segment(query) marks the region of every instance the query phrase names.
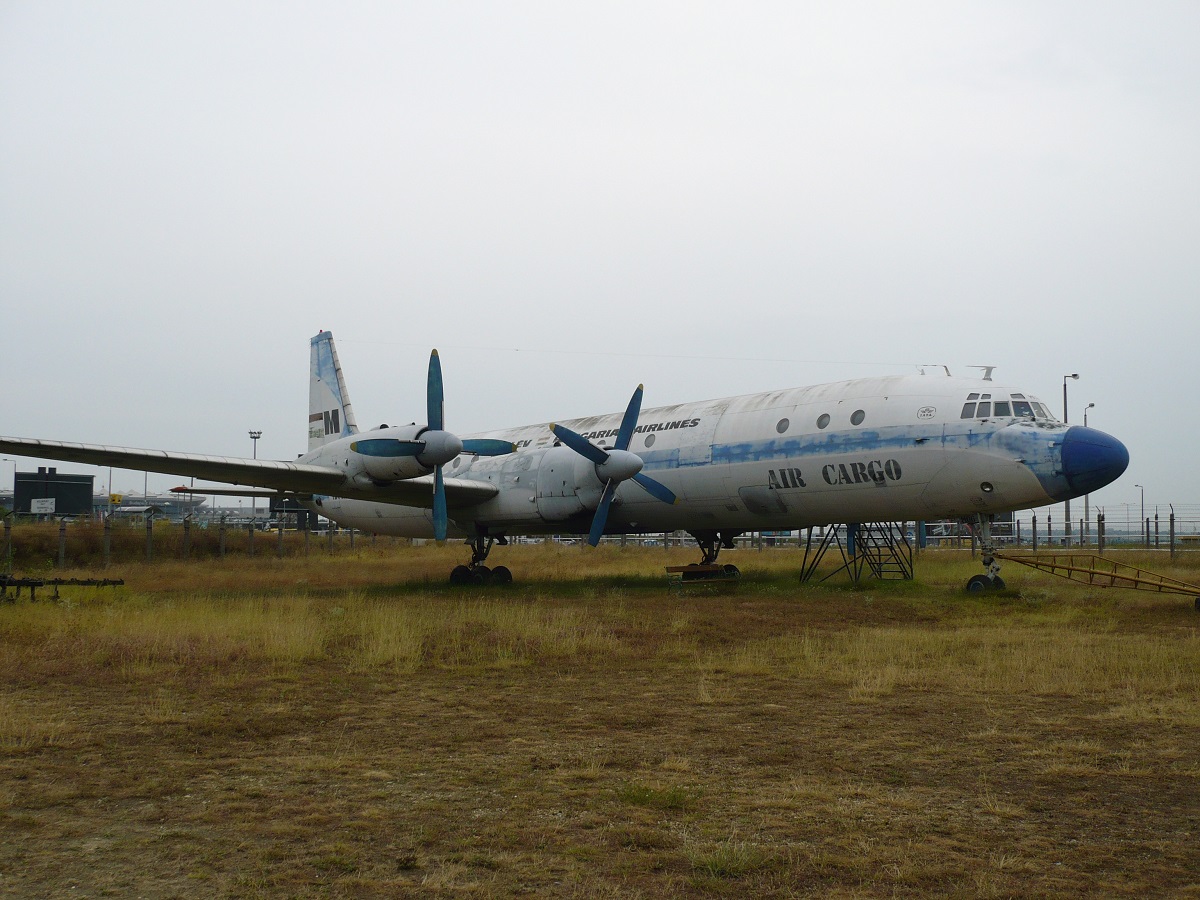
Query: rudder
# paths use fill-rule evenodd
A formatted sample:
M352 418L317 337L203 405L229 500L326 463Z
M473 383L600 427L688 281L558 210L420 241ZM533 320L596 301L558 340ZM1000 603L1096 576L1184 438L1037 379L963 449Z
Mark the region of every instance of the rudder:
M322 331L311 339L310 370L310 407L308 431L308 450L311 451L330 441L356 433L358 430L331 332Z

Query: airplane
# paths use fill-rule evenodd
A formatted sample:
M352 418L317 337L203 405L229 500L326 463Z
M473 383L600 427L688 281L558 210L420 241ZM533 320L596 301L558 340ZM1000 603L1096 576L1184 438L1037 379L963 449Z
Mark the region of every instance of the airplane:
M435 349L429 359L424 423L359 430L331 332L323 331L310 339L310 393L307 452L292 461L222 457L0 436L1 453L196 477L239 487L179 487L175 491L206 494L290 496L339 525L373 533L419 538L466 538L472 559L451 572L452 583L511 582L510 569L485 565L492 547L518 535L577 534L595 547L604 535L686 531L698 542L704 566L715 566L719 552L742 533L802 529L833 524L963 519L979 524L988 574L971 577L970 591L1002 587L998 566L991 557L990 516L995 513L1035 508L1088 494L1116 480L1129 466L1128 450L1118 439L1096 429L1060 422L1034 394L992 381L990 366L978 377L918 374L858 379L642 410L643 386L638 386L623 413L612 413L459 437L446 429L441 361Z

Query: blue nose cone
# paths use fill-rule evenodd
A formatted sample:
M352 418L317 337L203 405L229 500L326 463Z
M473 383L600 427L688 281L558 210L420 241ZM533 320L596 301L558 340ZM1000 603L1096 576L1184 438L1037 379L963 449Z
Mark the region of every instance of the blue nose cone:
M1078 496L1093 492L1117 479L1127 468L1129 461L1128 449L1117 439L1101 431L1087 427L1073 426L1066 431L1061 447L1062 473L1070 489L1071 496Z

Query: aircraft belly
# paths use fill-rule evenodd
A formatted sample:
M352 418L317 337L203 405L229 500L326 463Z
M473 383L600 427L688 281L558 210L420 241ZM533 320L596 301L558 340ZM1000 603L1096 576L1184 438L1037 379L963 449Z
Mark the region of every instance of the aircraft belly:
M367 501L332 498L322 498L321 503L311 505L318 513L334 522L340 527L353 528L369 533L412 538L428 538L433 536L433 528L430 510Z

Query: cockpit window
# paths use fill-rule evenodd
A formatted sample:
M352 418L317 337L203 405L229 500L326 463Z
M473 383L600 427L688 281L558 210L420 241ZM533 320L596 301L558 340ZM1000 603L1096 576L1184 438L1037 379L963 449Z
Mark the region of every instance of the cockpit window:
M1004 401L996 401L994 405L994 415L997 417L1009 417L1012 415L1010 402Z
M1034 413L1031 405L1028 401L1022 400L1015 400L1013 404L1015 415L1019 417L1033 417Z
M983 418L991 415L991 402L979 402L977 409L977 416Z
M966 402L963 407L960 418L965 419L973 418L975 414L976 404L975 402Z
M1052 417L1044 405L1037 401L1033 401L1032 405L1038 418L1043 418L1050 419Z

